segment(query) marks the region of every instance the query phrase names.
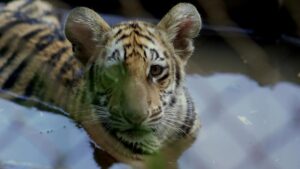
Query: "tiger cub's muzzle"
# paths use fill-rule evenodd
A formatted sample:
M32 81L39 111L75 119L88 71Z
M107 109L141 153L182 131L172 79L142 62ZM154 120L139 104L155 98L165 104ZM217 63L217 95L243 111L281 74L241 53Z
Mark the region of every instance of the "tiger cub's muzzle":
M114 117L118 117L122 119L123 123L127 123L128 129L136 128L137 129L143 128L144 129L150 128L150 126L147 122L152 121L148 119L154 117L153 112L156 118L157 118L157 114L162 113L157 111L158 110L154 104L160 103L154 97L156 93L153 93L153 89L147 89L149 88L148 84L144 83L140 79L134 78L127 78L122 84L122 85L118 91L118 93L114 93L111 97L111 102L112 107L110 111L112 120L121 120ZM152 92L149 91L152 90Z

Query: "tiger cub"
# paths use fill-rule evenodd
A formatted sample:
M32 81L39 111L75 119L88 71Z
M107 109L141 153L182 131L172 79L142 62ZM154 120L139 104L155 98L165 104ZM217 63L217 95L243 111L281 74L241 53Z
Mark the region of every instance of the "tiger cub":
M187 3L181 3L173 7L162 19L157 25L140 21L125 22L111 27L93 10L83 7L74 8L65 20L64 35L60 25L49 12L44 12L36 9L49 9L40 7L40 1L27 1L11 7L7 6L0 12L0 93L13 92L20 96L42 100L57 106L69 113L69 116L82 125L94 142L106 151L117 160L130 164L139 168L145 167L145 161L150 160L153 155L160 152L176 159L194 140L200 125L198 117L192 100L183 84L185 75L184 70L188 60L194 49L192 41L199 33L201 26L201 18L195 7ZM34 7L28 8L29 4ZM15 99L5 96L9 99Z

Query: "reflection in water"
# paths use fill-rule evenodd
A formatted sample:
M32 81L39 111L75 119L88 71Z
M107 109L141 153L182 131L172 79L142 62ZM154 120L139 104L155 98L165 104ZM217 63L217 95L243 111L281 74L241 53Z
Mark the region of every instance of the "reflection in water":
M181 158L179 162L180 168L197 169L240 169L263 168L261 169L278 168L298 169L300 165L298 158L300 150L300 137L299 133L300 115L300 88L293 84L281 82L271 87L263 87L241 75L225 74L217 74L209 77L195 75L187 77L187 85L198 107L203 126L197 141ZM94 151L84 130L77 127L72 121L65 117L40 111L33 108L26 108L4 100L0 100L0 168L55 168L60 165L65 168L80 169L85 168L94 169L99 168L95 160L94 154L98 154L97 159L101 158L102 154ZM117 169L130 168L123 164L115 164L110 168ZM107 161L107 156L103 161Z

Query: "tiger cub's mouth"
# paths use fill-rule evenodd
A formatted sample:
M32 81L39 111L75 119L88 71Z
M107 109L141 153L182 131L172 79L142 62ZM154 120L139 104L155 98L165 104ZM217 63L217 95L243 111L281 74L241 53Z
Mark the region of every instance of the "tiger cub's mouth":
M125 148L129 149L132 153L136 154L145 155L150 155L156 153L160 147L159 142L156 136L155 135L155 131L154 129L143 126L139 125L141 126L133 126L129 128L122 130L118 129L112 130L108 130L110 134L118 140Z
M148 129L140 127L133 127L128 129L127 129L123 131L119 131L115 133L118 135L120 135L120 137L126 136L126 137L130 138L135 141L143 139L152 133L152 131Z
M151 128L139 127L134 127L121 131L116 131L115 134L117 137L117 138L128 141L129 142L139 142L148 141L146 140L153 138L151 137L155 137L155 130Z

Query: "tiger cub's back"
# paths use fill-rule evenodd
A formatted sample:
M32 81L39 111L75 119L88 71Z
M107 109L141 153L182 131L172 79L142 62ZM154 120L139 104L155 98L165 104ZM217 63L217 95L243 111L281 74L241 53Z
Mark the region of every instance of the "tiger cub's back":
M37 0L32 1L18 0L8 4L6 7L1 10L0 17L0 88L3 90L8 90L26 96L37 95L40 97L46 96L45 91L39 91L39 93L34 93L36 88L42 88L46 85L51 86L49 83L53 82L54 86L64 86L72 84L76 78L80 77L81 67L72 54L72 46L62 33L61 26L53 10L51 5L45 2Z

